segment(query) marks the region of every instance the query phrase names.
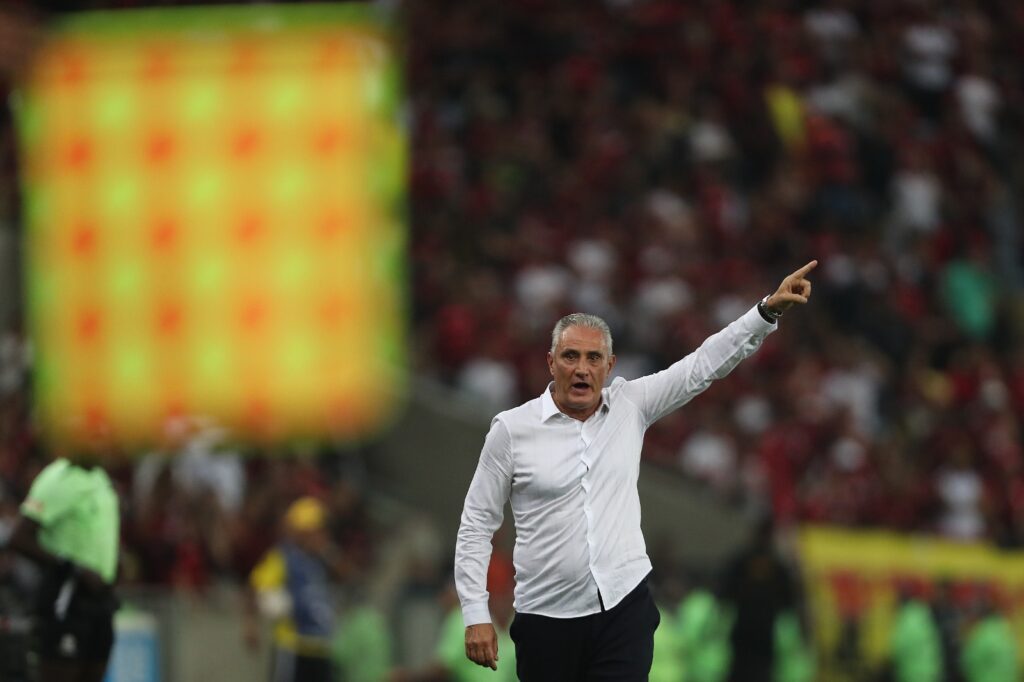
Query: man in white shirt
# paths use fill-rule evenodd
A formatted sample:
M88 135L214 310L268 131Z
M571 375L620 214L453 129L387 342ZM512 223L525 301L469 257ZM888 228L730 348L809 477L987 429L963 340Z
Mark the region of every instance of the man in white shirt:
M510 632L516 647L517 674L522 682L646 681L652 661L653 634L661 618L645 584L651 567L641 530L637 483L643 434L653 422L690 400L754 352L789 306L806 303L812 288L806 276L818 263L812 261L784 279L777 290L723 330L709 337L700 348L662 372L630 381L618 378L606 389L603 384L615 364L609 327L599 317L577 313L561 319L553 330L548 362L553 381L541 396L493 418L465 503L456 547L455 578L464 617L466 656L477 664L497 669L499 653L488 605L486 578L493 534L501 524L505 501L511 501L517 535L514 559L516 573L515 616Z

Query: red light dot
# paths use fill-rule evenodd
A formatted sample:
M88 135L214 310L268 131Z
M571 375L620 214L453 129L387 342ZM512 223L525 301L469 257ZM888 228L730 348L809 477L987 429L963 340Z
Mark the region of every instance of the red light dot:
M258 299L248 301L242 306L239 315L239 320L243 328L250 331L255 331L262 327L266 321L267 313L267 307L263 301Z
M65 152L65 157L67 165L73 169L80 170L86 167L92 161L92 146L90 142L87 138L77 138L70 143Z
M86 59L79 54L68 53L62 56L60 71L62 81L68 85L76 85L82 82L86 76Z
M255 154L259 147L261 142L261 137L258 131L252 128L248 128L237 133L233 138L231 147L233 155L238 158L248 158Z
M183 317L182 308L179 304L172 302L166 302L161 304L157 312L157 331L162 335L172 335L179 331L182 325L182 319Z
M325 155L330 155L335 153L350 143L350 135L348 131L339 127L331 127L320 131L316 136L315 141L315 147L318 153Z
M91 224L87 222L81 222L75 229L72 235L72 247L74 252L81 256L85 256L93 254L96 249L97 235L95 227Z
M249 215L240 219L236 227L235 234L238 241L244 244L250 244L254 242L265 234L265 225L261 217L254 215Z
M159 251L166 251L171 249L177 244L178 238L178 225L173 219L168 218L160 220L152 226L150 233L150 237L153 247Z
M335 36L321 40L321 48L315 62L315 67L319 70L329 71L336 68L342 64L348 53L345 47L345 42L341 37Z
M109 428L109 421L104 406L98 402L91 402L84 407L83 414L83 418L85 430L88 435L94 436L103 434L107 432Z
M350 396L346 395L339 395L328 401L328 418L333 428L346 432L356 429L365 422L368 414L365 408Z
M142 74L144 79L152 81L161 80L167 77L171 73L172 59L172 55L162 48L151 51L143 67Z
M244 75L255 71L258 66L258 57L259 53L258 49L253 43L241 42L236 47L229 63L228 70L231 75Z
M188 413L184 400L177 396L165 397L163 410L166 420L178 419L183 417Z
M76 326L79 337L82 341L90 341L94 339L98 336L101 325L101 317L98 311L94 309L88 309L80 312L76 319Z
M173 155L176 144L173 136L166 132L159 132L151 134L147 142L147 148L146 153L148 161L153 164L158 164L166 161Z
M268 429L270 420L271 413L269 401L261 397L251 397L245 407L244 419L249 428L257 432L264 432Z
M350 229L351 221L345 216L338 214L330 214L323 217L318 226L318 232L320 237L325 240L331 240L338 237Z
M320 306L319 312L322 323L327 326L336 326L352 315L352 306L348 300L340 296L334 296L325 300Z

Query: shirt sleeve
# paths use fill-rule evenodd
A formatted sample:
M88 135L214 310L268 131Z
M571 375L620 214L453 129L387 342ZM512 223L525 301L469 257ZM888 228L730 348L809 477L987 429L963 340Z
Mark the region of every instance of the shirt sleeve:
M510 495L512 472L511 436L506 425L495 417L485 441L477 468L466 497L456 544L454 576L466 626L491 622L488 606L487 574L492 552L491 538L502 523L504 506Z
M727 376L741 361L754 353L768 335L779 326L765 320L755 307L717 333L707 338L699 348L661 372L646 376L627 383L626 395L639 406L648 426L673 410L680 407L708 388L713 381Z
M20 508L22 515L36 522L43 527L51 525L53 521L63 515L75 500L74 492L67 489L65 473L69 463L65 460L57 460L45 467L35 478L27 496Z

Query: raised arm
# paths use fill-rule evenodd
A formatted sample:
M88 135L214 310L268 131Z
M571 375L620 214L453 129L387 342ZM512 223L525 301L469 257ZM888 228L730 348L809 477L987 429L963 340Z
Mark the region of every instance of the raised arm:
M629 383L625 394L638 405L649 425L669 412L681 406L708 388L712 382L729 374L741 361L754 353L768 335L777 328L776 320L794 304L806 304L811 292L811 283L806 277L817 264L816 259L784 278L776 291L727 327L706 339L699 348L661 372L640 378Z

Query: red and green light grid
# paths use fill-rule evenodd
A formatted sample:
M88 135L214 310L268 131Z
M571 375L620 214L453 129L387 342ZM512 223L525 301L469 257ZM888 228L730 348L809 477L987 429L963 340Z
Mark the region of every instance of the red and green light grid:
M56 28L41 53L18 104L27 242L28 311L37 364L36 411L48 436L71 442L99 426L126 444L152 441L170 416L210 416L243 437L274 440L294 436L363 438L392 417L405 387L405 134L399 122L400 83L394 37L366 6L313 5L288 7L257 6L94 13L73 18Z

